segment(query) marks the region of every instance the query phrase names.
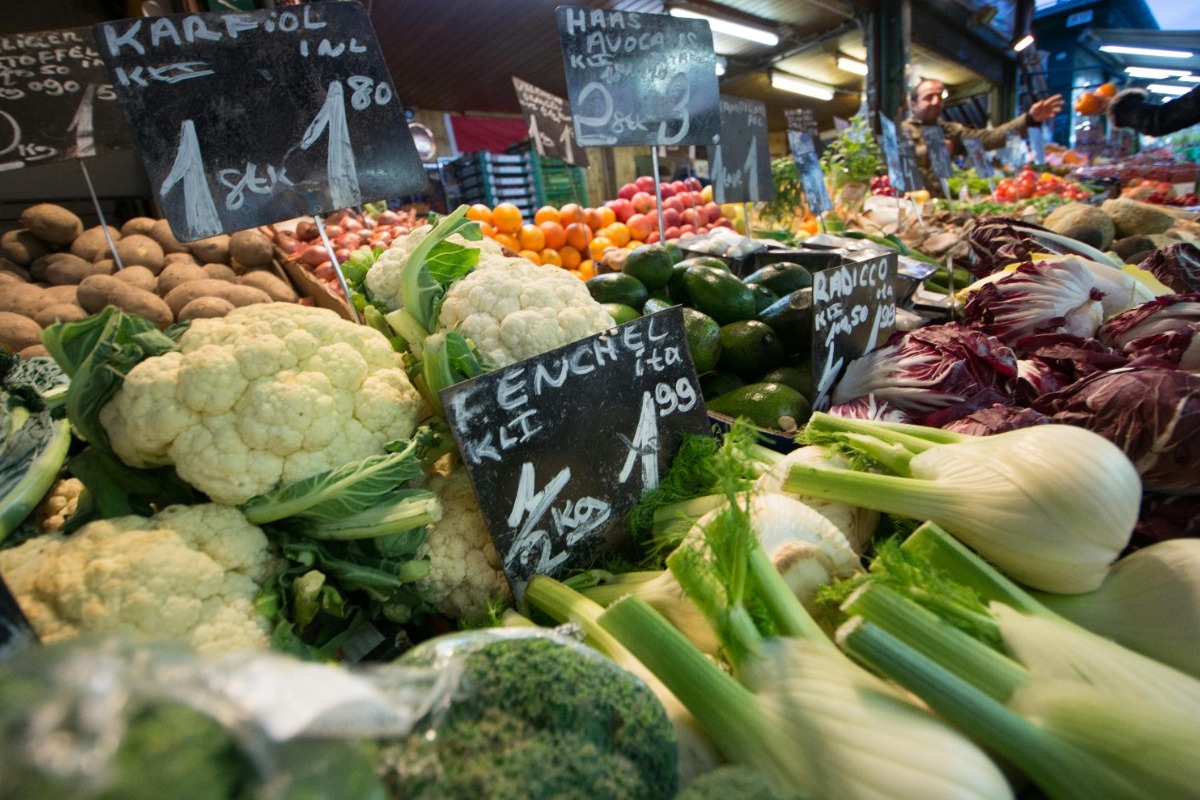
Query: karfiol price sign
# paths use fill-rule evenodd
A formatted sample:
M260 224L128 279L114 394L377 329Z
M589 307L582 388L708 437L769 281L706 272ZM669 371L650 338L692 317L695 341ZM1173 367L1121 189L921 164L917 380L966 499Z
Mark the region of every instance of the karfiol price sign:
M721 130L719 144L709 148L710 171L714 198L717 203L738 202L769 202L775 198L775 189L771 173L765 103L753 99L722 96L720 100L721 114Z
M581 146L633 146L640 145L715 144L722 125L711 30L705 21L651 14L582 7L560 6L555 10L577 143Z
M96 47L91 28L66 29L0 36L0 171L70 159L76 159L135 149L134 140L114 91L108 72Z
M585 150L575 144L573 126L569 107L566 100L517 77L512 78L519 103L528 128L532 145L539 155L552 158L581 167L587 167L589 163Z
M807 133L790 129L787 134L790 148L794 159L809 212L818 217L833 207L825 182L824 175L815 147L813 137Z
M402 107L362 4L326 2L244 13L171 15L116 21L93 26L96 44L110 72L113 88L130 122L158 200L178 239L190 241L236 230L417 192L427 183Z
M507 576L518 598L534 573L560 577L594 562L597 556L621 550L629 542L624 516L648 489L655 488L686 434L708 434L709 423L686 342L681 308L676 306L446 389L439 395Z

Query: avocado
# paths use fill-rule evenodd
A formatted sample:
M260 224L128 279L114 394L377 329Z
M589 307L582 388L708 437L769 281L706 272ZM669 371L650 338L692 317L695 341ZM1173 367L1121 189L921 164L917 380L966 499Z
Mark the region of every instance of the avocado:
M743 279L744 283L761 285L771 289L777 296L783 296L803 288L810 288L813 284L813 277L811 271L799 264L792 262L781 262L760 268Z
M694 265L687 268L682 279L692 306L710 316L722 325L755 317L754 292L728 270L704 265Z
M638 279L620 272L615 272L594 276L586 281L586 285L590 294L598 303L619 303L635 309L641 309L650 295L647 289Z
M722 350L721 328L712 318L693 308L683 307L684 328L688 346L697 374L708 372L716 367Z
M706 402L707 410L736 418L745 418L758 427L787 432L793 432L806 423L812 413L811 403L793 388L777 383L753 383L734 389Z
M790 355L798 355L806 359L811 358L813 319L812 288L795 291L758 313L755 318L771 327L777 334L785 352Z
M747 380L757 380L761 375L782 365L786 359L786 354L775 332L766 324L756 320L741 320L720 327L721 351L717 366L724 371L734 372Z

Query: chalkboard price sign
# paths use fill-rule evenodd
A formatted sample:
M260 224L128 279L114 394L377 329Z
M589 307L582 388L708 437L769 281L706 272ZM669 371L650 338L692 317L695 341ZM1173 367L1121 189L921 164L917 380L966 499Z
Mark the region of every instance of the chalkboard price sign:
M815 149L812 136L801 131L788 131L789 145L798 170L802 188L810 213L817 216L831 209L832 205L824 179L824 175Z
M1043 131L1040 126L1035 125L1028 128L1027 133L1030 150L1034 164L1041 165L1046 164L1045 145L1045 141Z
M983 178L989 178L993 176L994 172L991 164L988 160L983 146L981 140L977 137L963 137L963 143L965 148L970 162L978 175Z
M897 299L896 287L898 266L895 253L860 261L846 261L841 265L813 272L813 354L814 408L827 410L831 391L846 364L872 350L887 340L895 330Z
M912 141L906 136L898 136L897 141L897 147L903 179L904 191L909 192L924 189L924 181L918 166L915 147Z
M134 148L134 141L89 27L0 36L0 171L62 160L88 157Z
M518 597L533 574L558 576L591 563L598 555L620 549L628 540L623 518L645 491L655 487L686 434L706 434L710 428L687 347L681 308L673 307L443 390L440 397L507 576Z
M177 236L184 241L355 205L363 201L411 194L425 187L426 177L364 7L357 3L326 2L246 13L172 15L104 23L94 26L96 41L135 136L160 203Z
M720 142L709 150L710 171L715 201L719 203L736 202L769 202L775 198L775 189L771 173L765 103L751 99L722 96L720 100L721 116Z
M580 7L560 6L555 10L577 142L580 146L633 146L640 145L715 144L721 129L719 95L711 30L706 22L663 15Z
M880 112L879 118L882 134L882 148L884 152L887 170L892 187L898 192L902 193L910 191L902 165L898 143L897 129L893 121Z
M539 155L554 158L567 163L586 168L589 162L585 151L574 144L574 131L567 101L519 78L512 78L522 112L528 127L532 144Z

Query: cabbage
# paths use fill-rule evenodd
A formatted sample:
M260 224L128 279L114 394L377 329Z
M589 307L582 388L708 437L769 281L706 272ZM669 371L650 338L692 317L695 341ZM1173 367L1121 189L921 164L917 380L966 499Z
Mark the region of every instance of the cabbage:
M1064 259L1059 261L1043 261L1036 264L1025 263L996 280L983 284L970 294L964 309L965 322L1011 346L1022 337L1039 333L1058 332L1087 337L1093 336L1105 317L1102 302L1104 293L1098 288L1090 270L1076 259Z
M1200 322L1200 293L1163 295L1142 303L1106 320L1097 332L1097 337L1106 344L1121 349L1133 340L1152 334L1169 332L1191 323Z
M997 404L974 412L966 416L948 423L943 429L959 433L978 436L985 436L1040 424L1045 424L1053 422L1051 418L1032 409Z
M1083 243L1053 232L1043 226L1006 217L984 217L969 231L967 238L969 252L966 258L958 260L954 265L966 269L980 278L1004 269L1012 264L1032 261L1035 254L1074 255L1119 268L1123 266L1113 262L1110 257Z
M1181 293L1200 292L1200 248L1190 243L1185 242L1158 249L1140 262L1138 266L1154 275L1155 278L1173 290Z
M1063 334L1039 334L1018 340L1016 349L1021 358L1018 363L1017 401L1027 405L1041 395L1063 388L1090 374L1125 367L1129 360L1128 356L1107 346L1096 339Z

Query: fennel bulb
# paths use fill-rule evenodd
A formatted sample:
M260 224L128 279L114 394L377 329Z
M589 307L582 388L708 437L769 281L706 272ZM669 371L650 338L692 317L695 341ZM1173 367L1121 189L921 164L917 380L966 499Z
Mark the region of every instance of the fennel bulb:
M1119 448L1097 434L1075 426L1048 423L980 437L904 424L841 418L815 412L806 429L807 437L835 441L878 461L896 475L887 475L800 464L793 465L785 485L787 491L850 503L938 524L980 553L1015 580L1045 591L1077 593L1099 588L1111 565L1129 542L1138 513L1142 487L1136 469Z
M1200 679L1200 539L1182 538L1158 542L1125 556L1114 564L1103 584L1093 592L1075 595L1034 594L1044 605L1086 629Z

